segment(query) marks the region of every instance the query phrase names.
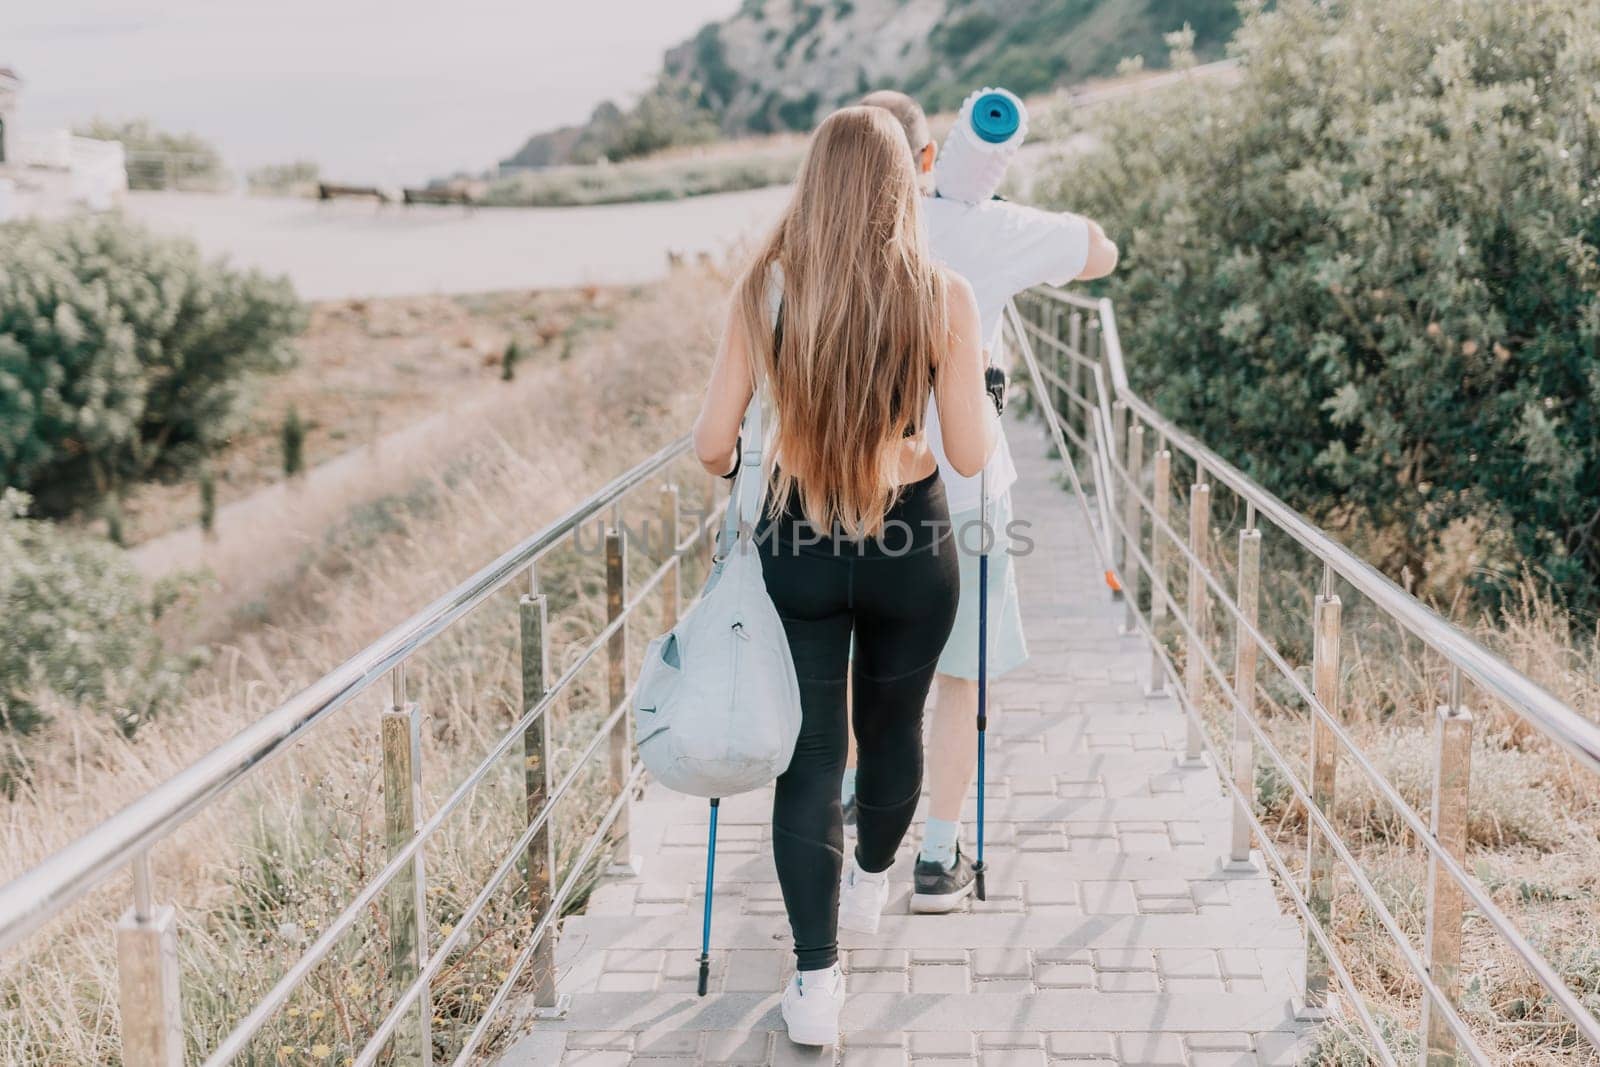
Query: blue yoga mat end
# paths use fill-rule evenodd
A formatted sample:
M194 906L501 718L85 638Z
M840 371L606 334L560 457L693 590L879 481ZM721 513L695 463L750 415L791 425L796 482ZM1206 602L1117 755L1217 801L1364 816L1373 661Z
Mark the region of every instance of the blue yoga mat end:
M971 114L971 122L974 132L984 141L990 143L1004 143L1016 133L1021 122L1016 102L1008 93L990 92L983 95L974 102Z

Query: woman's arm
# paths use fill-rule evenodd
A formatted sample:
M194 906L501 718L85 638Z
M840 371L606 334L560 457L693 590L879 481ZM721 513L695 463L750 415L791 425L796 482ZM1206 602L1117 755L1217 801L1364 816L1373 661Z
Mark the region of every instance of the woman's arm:
M730 303L721 341L701 409L694 426L693 437L696 454L702 465L713 475L724 476L734 468L736 447L740 425L754 390L750 361L737 319L737 300Z
M937 365L934 391L946 457L954 469L963 476L974 476L982 470L998 439L997 416L984 382L985 356L981 346L981 321L976 299L966 279L952 272L946 272L949 332L946 347Z

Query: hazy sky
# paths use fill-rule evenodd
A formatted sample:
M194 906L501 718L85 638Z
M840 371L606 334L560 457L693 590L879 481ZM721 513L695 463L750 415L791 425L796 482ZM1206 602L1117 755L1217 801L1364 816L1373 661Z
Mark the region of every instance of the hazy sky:
M582 119L600 99L632 96L648 84L664 50L706 22L736 10L739 0L371 0L0 0L0 66L13 66L26 80L18 125L26 131L58 127L95 116L151 118L164 127L201 134L215 141L236 169L309 157L320 162L326 176L351 181L410 182L462 168L481 169L515 150L530 132Z

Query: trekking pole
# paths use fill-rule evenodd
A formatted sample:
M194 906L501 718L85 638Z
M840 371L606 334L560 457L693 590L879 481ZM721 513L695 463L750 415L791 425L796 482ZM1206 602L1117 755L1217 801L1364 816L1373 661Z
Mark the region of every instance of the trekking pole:
M697 989L698 995L704 997L707 993L710 967L709 948L711 928L714 870L719 802L719 798L711 798L709 802L710 808L702 941L702 951L699 958L698 983Z
M985 862L984 857L985 835L985 805L987 697L987 619L989 551L992 532L989 527L989 519L985 467L980 473L980 508L983 519L979 559L978 640L977 749L977 844L974 868L976 898L980 901L986 901Z

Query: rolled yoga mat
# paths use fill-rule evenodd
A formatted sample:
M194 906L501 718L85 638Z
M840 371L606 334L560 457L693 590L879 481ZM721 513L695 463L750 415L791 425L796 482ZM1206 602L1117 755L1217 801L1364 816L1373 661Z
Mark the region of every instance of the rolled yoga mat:
M973 204L993 198L1000 185L1012 160L1027 135L1027 114L1025 105L1018 97L1004 89L985 87L970 94L963 103L957 121L947 137L935 167L935 188L941 197Z

